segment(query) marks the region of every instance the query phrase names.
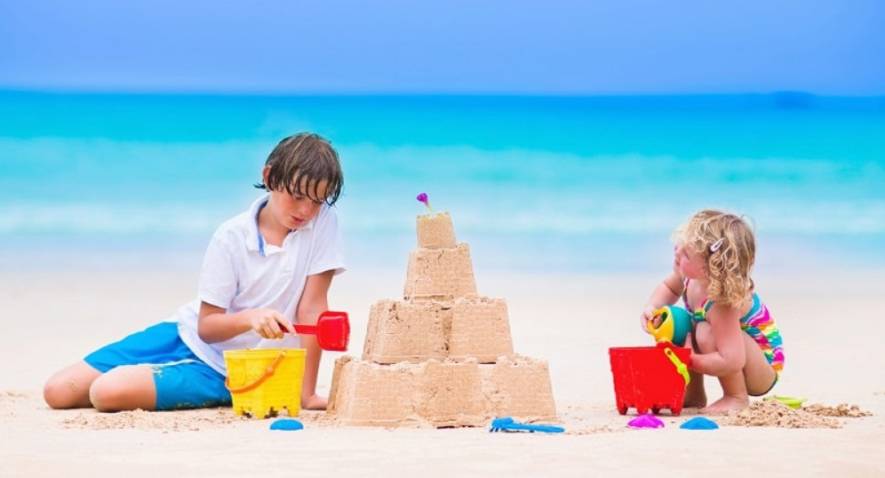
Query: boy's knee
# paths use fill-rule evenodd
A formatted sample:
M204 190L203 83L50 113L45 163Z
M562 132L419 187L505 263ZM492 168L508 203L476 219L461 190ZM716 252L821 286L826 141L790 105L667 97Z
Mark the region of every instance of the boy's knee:
M88 402L90 384L102 373L85 363L81 362L58 371L45 382L43 389L43 397L48 406L55 409L61 409L87 407L91 404Z
M113 377L103 376L95 380L90 387L89 392L89 399L95 409L102 412L108 412L121 410L126 397L126 389L116 380Z
M65 379L64 377L53 376L44 384L43 391L44 400L49 407L55 409L64 409L74 407L77 403L76 385L73 381Z
M137 367L123 366L99 377L91 384L89 391L89 400L94 408L102 412L110 412L139 409L152 410L154 406L154 391L148 388L153 386L153 379L149 369L145 372L144 367ZM148 379L149 386L142 382Z

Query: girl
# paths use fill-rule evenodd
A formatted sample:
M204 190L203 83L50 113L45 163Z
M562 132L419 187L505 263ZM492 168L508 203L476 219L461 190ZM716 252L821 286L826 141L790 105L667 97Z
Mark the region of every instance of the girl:
M723 388L723 397L700 412L710 414L719 414L746 407L749 403L748 395L762 396L772 389L785 362L780 334L766 307L755 292L750 273L755 259L755 241L752 231L745 221L735 215L713 210L704 210L695 214L675 235L674 270L653 292L641 317L641 326L645 331L647 321L654 320L653 311L661 306L673 304L681 297L687 310L694 311L691 338L692 349L692 379L686 392L685 407L706 407L707 400L703 384L703 375L715 375Z

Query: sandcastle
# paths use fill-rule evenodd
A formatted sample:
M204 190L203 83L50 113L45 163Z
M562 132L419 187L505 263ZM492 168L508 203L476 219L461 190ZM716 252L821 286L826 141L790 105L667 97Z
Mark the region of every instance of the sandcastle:
M381 300L371 307L362 360L347 356L336 360L327 413L340 424L386 426L485 426L496 416L511 416L525 420L555 420L556 416L547 362L514 355L506 301L478 296L468 244L456 243L452 221L448 212L417 216L418 248L410 253L403 300Z

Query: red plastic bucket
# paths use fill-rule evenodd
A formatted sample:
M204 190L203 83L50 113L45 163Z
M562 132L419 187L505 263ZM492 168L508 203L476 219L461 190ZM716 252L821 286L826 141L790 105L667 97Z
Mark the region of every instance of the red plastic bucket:
M680 373L678 363L689 365L691 352L688 348L674 346L669 343L661 343L656 346L642 347L615 347L609 349L610 360L614 384L616 405L620 414L624 415L630 407L635 408L638 414L644 414L650 410L657 415L661 409L668 408L674 416L681 413L687 380L687 373L685 369Z

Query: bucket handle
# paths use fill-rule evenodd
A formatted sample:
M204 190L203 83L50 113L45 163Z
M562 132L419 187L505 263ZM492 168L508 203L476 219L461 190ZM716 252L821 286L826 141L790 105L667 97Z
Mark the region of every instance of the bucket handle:
M664 347L664 353L673 364L678 372L682 377L686 385L690 384L691 379L688 370L687 366L684 364L670 347Z
M230 378L229 376L225 378L225 387L232 393L239 393L251 391L256 388L273 375L276 368L285 357L285 353L280 353L268 367L267 367L262 375L252 383L241 387L231 387L230 382Z

